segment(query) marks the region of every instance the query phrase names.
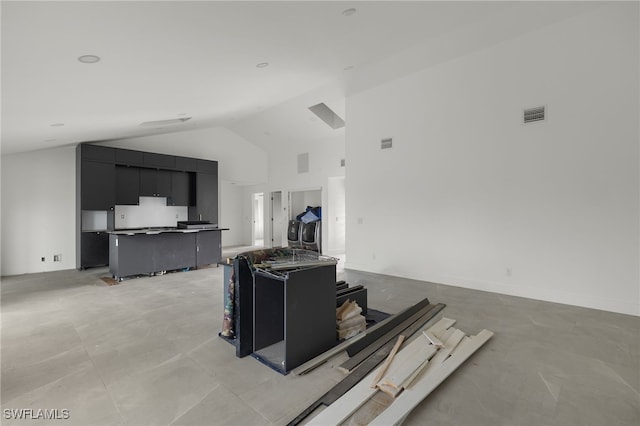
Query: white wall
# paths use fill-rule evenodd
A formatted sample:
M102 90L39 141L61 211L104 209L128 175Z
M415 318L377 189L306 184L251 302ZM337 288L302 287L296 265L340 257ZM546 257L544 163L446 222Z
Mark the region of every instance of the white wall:
M229 228L229 230L222 232L222 247L229 247L245 245L249 245L249 241L245 241L245 217L243 197L245 192L244 187L233 184L227 181L221 181L220 186L220 200L221 200L219 221L220 227Z
M269 179L267 184L248 186L246 197L250 197L252 193L259 192L269 193L275 191L282 191L282 198L284 207L288 204L289 192L312 190L322 190L321 203L323 214L327 211L327 191L329 178L345 176L345 168L340 166L340 160L345 158L344 130L336 130L333 138L316 142L311 144L284 144L274 145L268 153L269 166L268 171ZM309 153L309 172L303 173L297 173L297 155L303 153ZM323 243L326 248L329 237L328 228L323 217L322 235ZM271 242L271 231L268 225L269 215L265 215L265 241ZM301 212L292 212L284 212L286 217L294 216ZM286 243L286 225L282 241ZM270 211L266 205L264 211Z
M3 155L1 159L2 171L1 195L2 231L2 259L1 272L3 276L56 270L71 269L75 267L75 147L66 147L11 155ZM53 262L53 254L62 254L62 262ZM41 257L45 257L45 262L41 262Z
M347 98L347 267L374 272L640 315L639 238L638 66L639 60L638 3L617 3L381 86ZM521 124L522 109L547 104L549 121L528 125ZM380 139L393 136L394 149L380 150Z

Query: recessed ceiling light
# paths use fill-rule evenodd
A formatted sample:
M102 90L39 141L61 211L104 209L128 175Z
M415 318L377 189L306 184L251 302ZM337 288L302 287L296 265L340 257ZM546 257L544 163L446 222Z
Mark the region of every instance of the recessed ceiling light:
M258 68L264 68L269 66L269 63L267 62L261 62L263 63L259 63L255 66Z
M345 16L350 16L356 13L356 9L354 8L350 8L345 10L341 13Z
M78 60L83 63L94 63L99 62L101 58L95 55L83 55L79 57L78 56Z
M49 126L51 127L60 127L64 126L64 123L54 123Z
M353 69L354 67L353 65L349 65L349 66L344 67L344 71L348 71Z

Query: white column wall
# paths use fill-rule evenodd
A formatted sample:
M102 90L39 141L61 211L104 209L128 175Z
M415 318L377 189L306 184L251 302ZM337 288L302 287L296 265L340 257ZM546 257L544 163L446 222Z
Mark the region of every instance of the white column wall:
M2 189L1 211L2 215L2 253L1 272L2 276L58 270L71 269L75 267L75 147L65 147L11 155L3 155L1 159ZM61 262L53 262L53 254L62 254Z

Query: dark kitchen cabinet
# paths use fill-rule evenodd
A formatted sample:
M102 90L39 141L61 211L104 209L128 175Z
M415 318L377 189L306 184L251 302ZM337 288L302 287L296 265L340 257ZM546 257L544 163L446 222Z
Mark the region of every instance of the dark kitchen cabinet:
M171 176L172 172L167 170L148 169L142 168L140 170L140 196L169 197L172 195L171 190L171 182L172 178Z
M221 231L201 231L196 234L196 266L198 267L213 264L221 263Z
M104 266L109 265L109 234L102 232L81 232L81 245L82 249L81 254L81 268Z
M92 161L83 161L81 165L80 177L81 207L82 210L112 210L115 204L115 165L112 163L107 163Z
M155 153L143 152L143 159L145 166L162 168L165 169L175 169L175 157L173 156Z
M111 163L115 163L116 153L116 149L97 145L82 144L77 148L81 150L81 158L84 160Z
M190 214L189 220L199 220L208 221L215 224L218 224L218 180L216 174L202 173L196 173L196 207L194 210L195 214Z
M116 190L115 201L115 205L135 205L139 204L140 188L140 169L133 167L116 166L115 181Z
M177 171L173 171L171 174L171 190L172 196L170 197L169 204L175 206L193 206L195 197L192 193L192 189L195 184L191 181L194 181L192 173Z
M120 165L137 166L143 166L143 152L139 151L123 149L116 149L115 156L115 160L116 164Z

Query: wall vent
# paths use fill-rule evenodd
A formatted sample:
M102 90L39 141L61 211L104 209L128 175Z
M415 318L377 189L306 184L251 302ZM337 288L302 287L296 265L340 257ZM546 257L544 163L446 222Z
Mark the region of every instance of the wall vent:
M536 108L525 109L523 115L523 123L525 124L540 121L544 121L546 116L545 106L535 107Z
M340 161L340 165L341 167L345 167L345 159L341 159Z
M302 154L298 154L297 161L297 165L298 173L305 173L309 172L309 155L308 153L304 153Z
M392 138L386 138L381 140L381 149L388 149L392 148Z

